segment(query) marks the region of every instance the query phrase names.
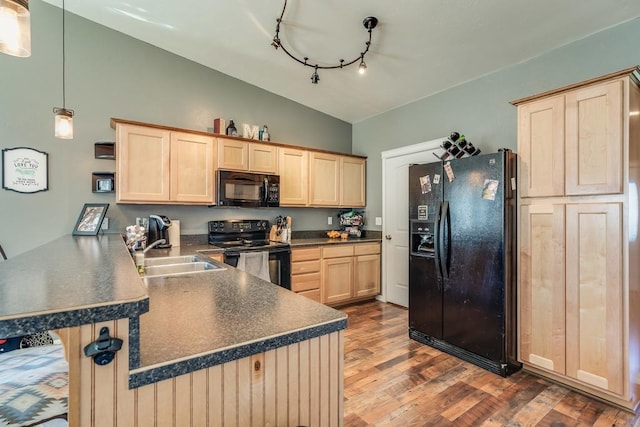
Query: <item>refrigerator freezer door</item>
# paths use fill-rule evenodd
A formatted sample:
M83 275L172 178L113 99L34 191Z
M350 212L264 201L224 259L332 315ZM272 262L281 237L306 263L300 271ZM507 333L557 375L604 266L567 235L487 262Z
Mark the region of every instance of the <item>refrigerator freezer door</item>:
M422 257L410 254L409 273L409 328L417 330L424 334L440 339L442 339L442 301L443 295L436 276L435 262L433 257Z
M416 249L420 240L415 224L428 228L433 238L435 238L437 213L442 200L442 166L440 162L421 165L412 165L409 169L409 225L411 233L410 243L412 247L409 259L409 327L422 333L441 339L442 335L442 283L438 273L438 258L435 253L436 247L432 253L421 253Z
M494 361L504 361L505 308L505 252L504 248L505 228L504 222L505 212L504 193L505 189L504 152L494 154L468 158L450 163L455 179L444 184L444 199L449 205L448 213L444 219L448 236L445 235L448 276L444 278L443 309L443 339L453 345Z

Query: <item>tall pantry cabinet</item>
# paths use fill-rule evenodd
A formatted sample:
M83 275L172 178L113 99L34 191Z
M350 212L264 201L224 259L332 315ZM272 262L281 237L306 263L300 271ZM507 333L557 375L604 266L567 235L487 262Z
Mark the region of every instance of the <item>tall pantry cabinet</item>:
M519 358L526 370L547 377L627 408L634 409L640 399L640 249L638 238L638 182L640 178L640 110L639 69L632 68L605 76L513 102L518 107L519 207L518 231L519 239L518 269L519 301L518 336Z

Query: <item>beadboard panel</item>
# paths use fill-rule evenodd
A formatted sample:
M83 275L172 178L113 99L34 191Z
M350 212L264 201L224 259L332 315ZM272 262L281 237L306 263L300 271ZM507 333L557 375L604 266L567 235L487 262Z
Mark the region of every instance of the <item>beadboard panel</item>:
M128 340L124 340L123 347L111 364L99 367L83 354L83 347L98 336L101 327L108 326L112 336L128 337L129 319L113 321L65 329L61 335L69 355L70 385L69 426L119 427L166 426L281 426L313 425L318 426L343 426L343 402L344 336L340 331L233 361L130 390L128 386L129 364Z

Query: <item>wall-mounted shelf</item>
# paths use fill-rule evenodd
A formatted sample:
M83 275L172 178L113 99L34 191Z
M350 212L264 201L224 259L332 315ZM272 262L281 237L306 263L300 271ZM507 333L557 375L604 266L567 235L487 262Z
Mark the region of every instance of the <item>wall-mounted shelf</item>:
M98 159L115 159L115 142L97 142L94 144L95 158Z
M114 181L115 173L113 172L92 172L92 192L97 193L113 193L115 190L115 179Z

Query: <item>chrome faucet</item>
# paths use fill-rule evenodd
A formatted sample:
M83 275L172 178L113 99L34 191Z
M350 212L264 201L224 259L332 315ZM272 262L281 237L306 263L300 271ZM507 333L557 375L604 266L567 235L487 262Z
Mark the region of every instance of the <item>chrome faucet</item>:
M146 247L143 251L139 252L135 252L134 257L137 270L139 274L144 274L144 261L146 252L158 245L165 243L167 241L164 239L160 239L155 241Z
M149 245L143 250L143 254L146 254L146 252L155 247L162 244L166 243L166 240L164 239L160 239L155 241Z

